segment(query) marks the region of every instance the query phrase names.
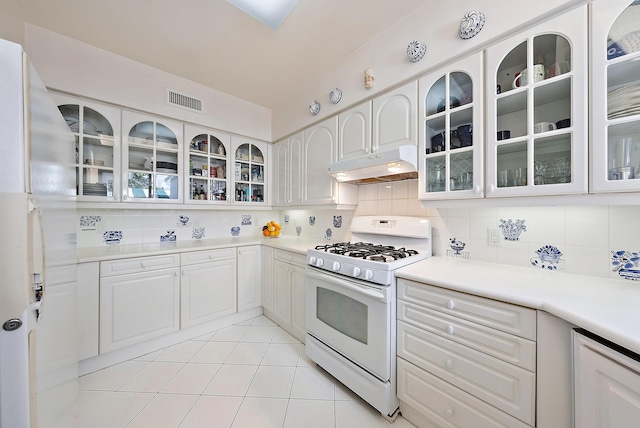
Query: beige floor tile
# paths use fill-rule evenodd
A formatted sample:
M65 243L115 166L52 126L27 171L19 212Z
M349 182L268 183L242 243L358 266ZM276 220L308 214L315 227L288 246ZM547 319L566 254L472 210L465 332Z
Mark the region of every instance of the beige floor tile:
M336 428L385 428L387 427L385 418L378 412L366 403L362 401L335 401Z
M297 364L302 346L301 344L289 343L271 343L268 348L261 362L261 365L265 365L286 366L295 367Z
M232 425L232 428L282 428L285 416L288 401L287 399L261 398L246 397L243 402Z
M215 428L230 428L244 398L241 397L211 396L200 396L198 400L178 428L204 428L208 427Z
M268 343L238 343L224 362L228 364L238 364L259 365L269 345Z
M317 364L306 355L306 348L304 344L300 352L298 361L297 365L299 366L308 367L313 367Z
M105 401L109 396L113 394L113 391L101 391L83 390L79 390L77 397L74 403L74 410L80 419L89 413L101 403Z
M401 416L398 416L396 420L393 423L386 420L387 428L417 428L413 424L408 421Z
M114 391L118 389L135 375L149 364L149 362L137 361L128 361L81 377L79 379L79 388L86 390L105 390Z
M213 378L221 366L220 364L188 363L161 389L161 393L188 394L201 394Z
M238 342L247 331L250 326L245 326L233 325L219 330L209 339L212 341Z
M263 315L258 317L254 318L252 325L257 326L276 326L277 324L275 323L267 317Z
M261 366L260 365L245 396L252 397L283 398L289 398L295 372L295 367Z
M202 394L209 395L242 396L245 395L253 379L258 368L256 365L236 365L224 364L218 371Z
M335 428L335 417L334 402L331 400L313 400L291 399L289 402L285 419L284 428Z
M271 340L271 343L289 343L300 344L300 341L283 329L279 327L275 331L274 335Z
M119 390L133 392L158 392L181 370L185 363L161 362L151 362L122 386Z
M158 394L147 405L127 426L127 428L173 428L178 427L198 399L197 395Z
M339 381L335 380L335 400L340 401L347 401L360 400L360 397Z
M132 360L137 361L148 361L148 362L152 361L166 349L165 348L149 353L145 354L134 359Z
M151 401L156 394L149 393L115 392L80 421L80 428L123 428Z
M313 399L334 400L335 394L335 380L329 375L318 367L298 367L297 366L290 398Z
M203 346L193 357L189 362L204 363L223 363L236 346L236 343L232 342L206 342Z
M201 341L186 341L167 348L152 361L175 362L187 362L202 348L205 343Z
M256 342L269 343L273 337L278 327L276 326L256 325L252 325L243 336L240 340L240 342Z

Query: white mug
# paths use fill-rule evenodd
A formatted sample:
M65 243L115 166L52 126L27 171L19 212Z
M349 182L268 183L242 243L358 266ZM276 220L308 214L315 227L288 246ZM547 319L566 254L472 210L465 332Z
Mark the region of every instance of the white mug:
M557 126L553 123L549 122L540 122L535 124L534 125L534 133L540 133L555 130Z
M512 84L513 89L528 85L528 78L527 69L525 68L521 73L517 74ZM544 80L545 76L545 66L541 64L537 64L532 67L533 79L534 83Z

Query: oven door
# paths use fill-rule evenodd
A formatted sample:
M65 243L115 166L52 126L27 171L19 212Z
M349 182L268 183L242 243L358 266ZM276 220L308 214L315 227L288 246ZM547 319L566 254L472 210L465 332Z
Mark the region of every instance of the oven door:
M384 381L390 380L393 338L392 325L394 295L394 286L378 286L337 275L308 266L306 272L306 325L308 333Z

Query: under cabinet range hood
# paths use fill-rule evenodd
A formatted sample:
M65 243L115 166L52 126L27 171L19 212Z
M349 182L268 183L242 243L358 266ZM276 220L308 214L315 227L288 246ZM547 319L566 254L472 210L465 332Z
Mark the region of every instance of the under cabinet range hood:
M405 145L399 147L333 163L328 166L329 174L341 182L347 182L359 184L372 183L382 181L395 181L414 178L418 177L417 168L417 146Z

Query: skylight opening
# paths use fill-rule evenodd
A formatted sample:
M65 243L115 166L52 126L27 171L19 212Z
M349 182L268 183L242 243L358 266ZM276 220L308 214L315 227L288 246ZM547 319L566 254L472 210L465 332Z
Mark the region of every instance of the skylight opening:
M255 19L275 30L284 20L288 16L291 11L297 4L299 0L226 0L231 4L235 6Z

